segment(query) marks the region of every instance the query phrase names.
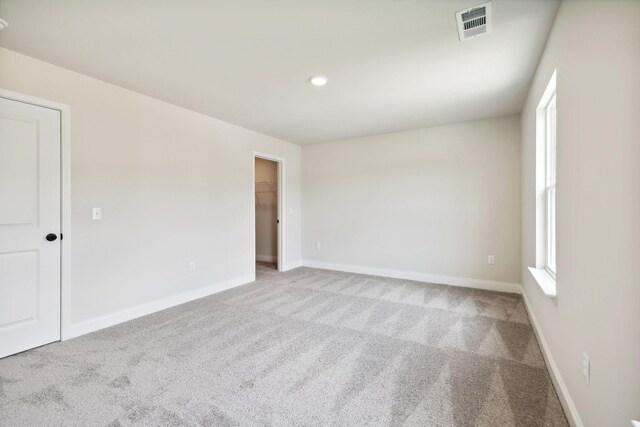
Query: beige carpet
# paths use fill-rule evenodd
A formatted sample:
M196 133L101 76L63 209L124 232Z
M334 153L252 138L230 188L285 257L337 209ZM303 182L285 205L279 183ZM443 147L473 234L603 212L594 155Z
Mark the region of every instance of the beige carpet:
M550 380L520 297L514 295L304 268L282 273L260 265L256 282L66 342L53 344L0 360L0 426L84 425L209 425L214 426L265 425L562 426L568 425Z

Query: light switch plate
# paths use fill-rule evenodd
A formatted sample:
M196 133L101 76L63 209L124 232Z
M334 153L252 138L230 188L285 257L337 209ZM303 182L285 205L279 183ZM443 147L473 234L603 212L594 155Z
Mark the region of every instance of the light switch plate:
M583 352L582 365L582 370L583 378L587 386L590 382L590 360L587 354Z
M95 220L101 220L102 218L102 213L101 208L93 208L92 211L92 219Z

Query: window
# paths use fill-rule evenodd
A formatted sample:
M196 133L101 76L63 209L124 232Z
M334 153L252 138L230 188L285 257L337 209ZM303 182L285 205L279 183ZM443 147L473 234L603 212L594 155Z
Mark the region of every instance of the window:
M549 83L541 98L536 111L536 264L535 268L529 268L532 274L546 295L555 298L556 294L556 166L556 101L556 72L554 71Z
M551 275L555 277L556 265L556 95L554 90L553 95L545 108L545 186L546 216L545 220L546 236L546 257L545 268Z

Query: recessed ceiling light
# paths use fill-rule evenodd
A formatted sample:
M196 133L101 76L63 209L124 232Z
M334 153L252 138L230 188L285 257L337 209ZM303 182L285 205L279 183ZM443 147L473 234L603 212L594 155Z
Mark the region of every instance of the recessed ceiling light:
M314 75L316 76L312 76L309 80L312 85L319 87L326 85L328 81L328 77L321 75Z
M7 26L8 28L8 23L4 20L0 18L0 31L4 30Z

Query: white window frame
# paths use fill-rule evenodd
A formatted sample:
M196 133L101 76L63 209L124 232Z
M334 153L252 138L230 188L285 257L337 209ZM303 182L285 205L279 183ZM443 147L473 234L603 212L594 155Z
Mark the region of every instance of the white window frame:
M556 214L556 174L557 170L556 151L557 143L556 72L555 69L536 109L536 249L536 266L529 269L538 284L545 294L555 300L557 296L556 287L556 243L557 239Z

